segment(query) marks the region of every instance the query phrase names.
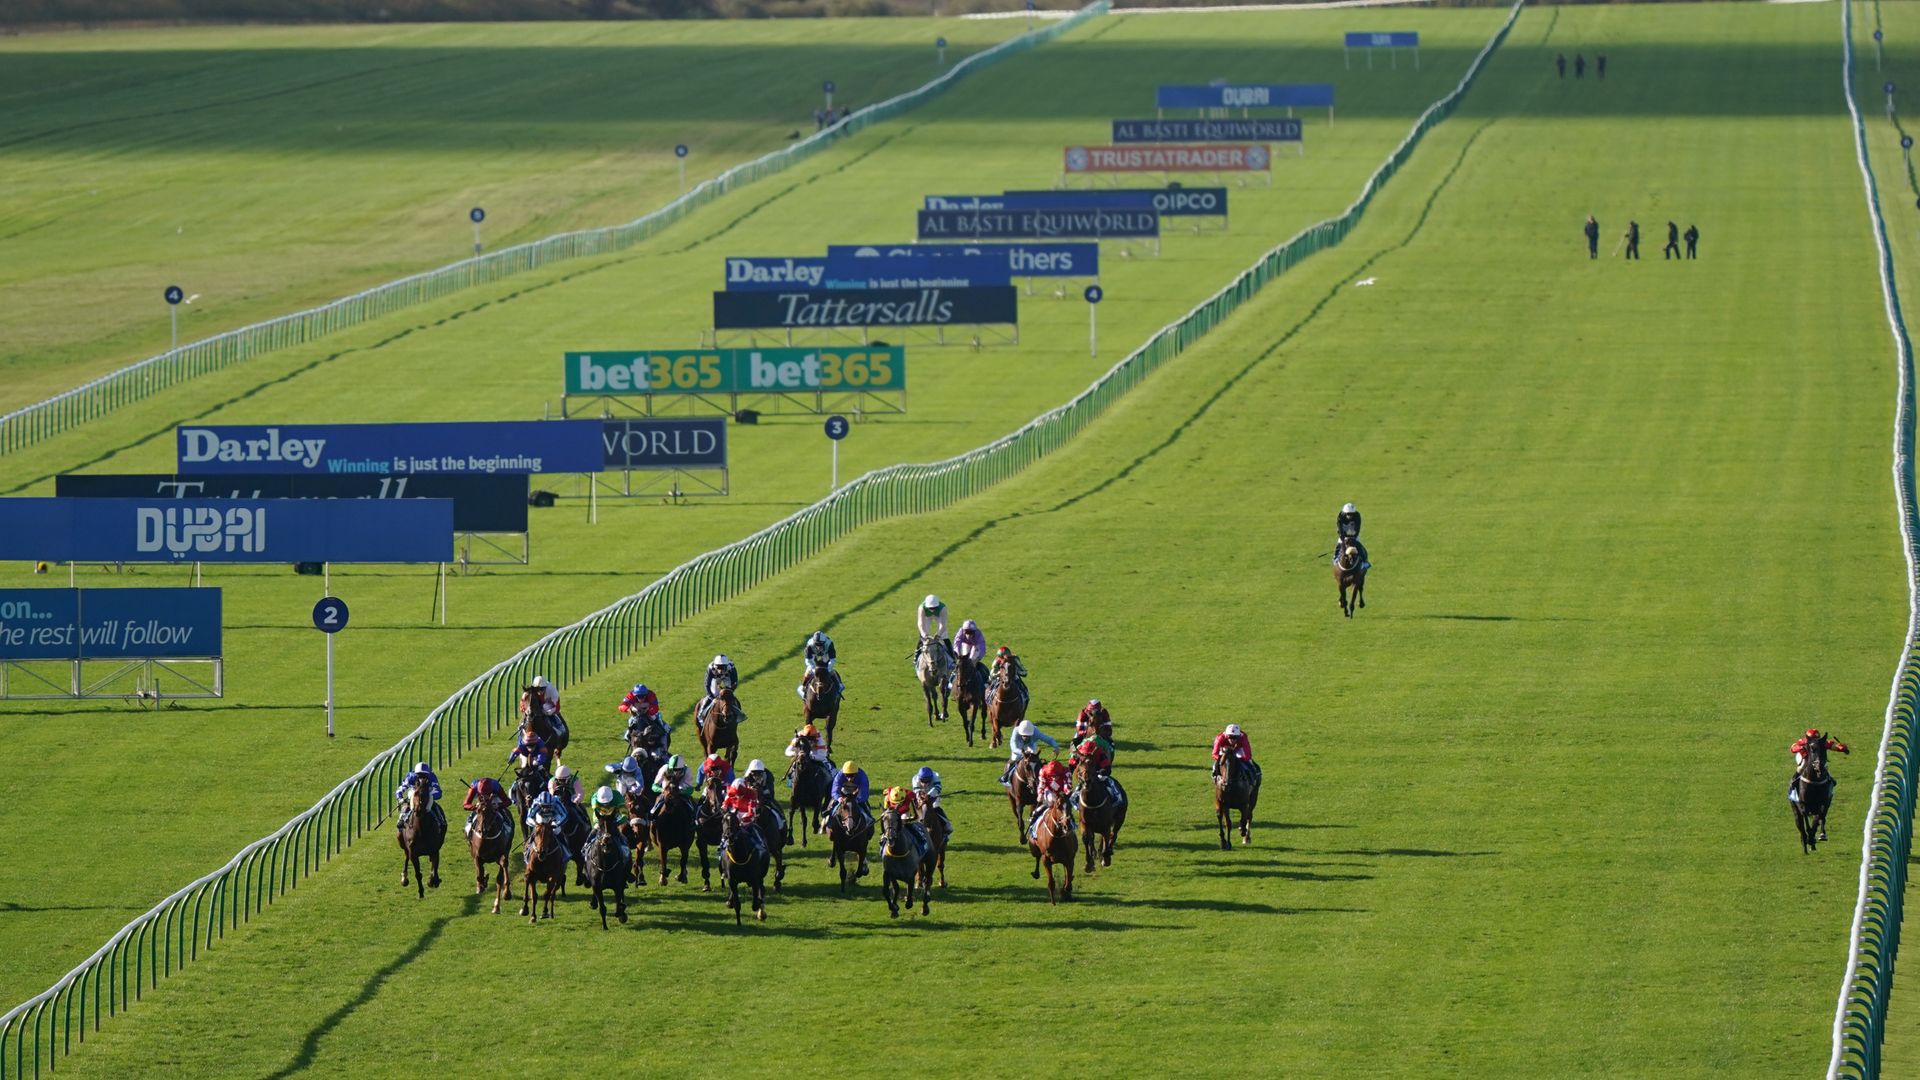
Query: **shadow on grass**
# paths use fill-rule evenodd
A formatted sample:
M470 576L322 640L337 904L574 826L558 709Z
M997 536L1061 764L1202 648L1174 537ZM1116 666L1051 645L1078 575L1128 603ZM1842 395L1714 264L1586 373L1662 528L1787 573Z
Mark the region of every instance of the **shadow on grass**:
M1384 848L1380 849L1357 849L1331 850L1325 853L1332 855L1424 857L1477 857L1499 855L1499 851L1458 851L1434 849L1400 848Z
M315 1061L321 1040L362 1007L373 1000L387 980L404 969L433 946L449 923L456 919L476 914L480 910L481 896L468 895L463 898L460 912L442 916L432 921L412 945L369 977L356 995L330 1013L305 1035L298 1053L286 1067L268 1075L267 1080L279 1080L307 1070Z

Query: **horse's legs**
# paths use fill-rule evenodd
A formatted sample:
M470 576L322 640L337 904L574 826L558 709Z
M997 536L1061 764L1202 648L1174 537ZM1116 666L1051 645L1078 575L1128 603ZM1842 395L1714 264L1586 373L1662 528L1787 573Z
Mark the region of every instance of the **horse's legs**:
M1054 870L1054 862L1049 858L1045 860L1045 865L1049 899L1050 905L1057 906L1058 900ZM1036 862L1040 858L1036 856Z
M1009 798L1016 827L1016 843L1023 844L1027 843L1027 832L1026 823L1022 820L1020 803L1017 794L1010 790ZM1016 786L1018 781L1016 776L1015 781Z
M1240 831L1243 845L1250 845L1251 839L1250 835L1253 816L1253 805L1251 800L1241 811L1239 831Z
M763 881L752 882L752 899L754 911L757 919L762 922L766 921L765 892Z
M1231 823L1230 812L1222 800L1217 795L1216 800L1216 812L1220 846L1222 850L1231 850L1228 834Z
M544 917L550 920L555 917L555 902L556 892L564 886L564 866L559 875L548 881L545 892L545 910Z
M503 898L511 898L512 892L509 877L509 854L503 854L500 860L498 868L495 900L492 909L492 914L499 914Z
M530 866L523 873L523 903L520 915L524 917L531 916L529 921L537 923L537 910L533 906L534 877Z
M941 694L941 706L940 719L944 721L949 718L950 706L950 691L947 683L943 681L940 688Z
M404 886L410 883L409 878L409 872L408 868L412 858L411 853L403 841L401 847L403 859L402 874L402 879L401 884Z
M424 899L426 884L426 875L421 872L421 868L419 864L420 855L409 853L409 859L412 864L412 870L414 881L417 891L418 898ZM406 870L403 866L403 877Z
M1065 883L1063 891L1063 899L1071 901L1074 872L1074 859L1070 856L1064 861L1065 873Z
M431 868L431 876L428 882L429 887L437 889L441 883L439 868L440 857L437 851L430 854Z

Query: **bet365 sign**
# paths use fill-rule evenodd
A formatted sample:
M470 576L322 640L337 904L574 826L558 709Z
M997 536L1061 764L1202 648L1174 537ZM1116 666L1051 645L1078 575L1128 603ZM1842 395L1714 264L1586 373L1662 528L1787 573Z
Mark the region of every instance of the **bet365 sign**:
M791 347L575 352L565 353L565 392L570 395L629 395L646 394L904 390L906 385L904 348L899 346L860 346L840 348L807 348Z

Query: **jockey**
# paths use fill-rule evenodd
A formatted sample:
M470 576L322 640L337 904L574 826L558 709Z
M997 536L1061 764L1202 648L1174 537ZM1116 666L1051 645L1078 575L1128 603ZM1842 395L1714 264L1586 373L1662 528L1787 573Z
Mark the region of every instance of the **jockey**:
M1036 787L1036 802L1028 824L1028 834L1030 839L1034 837L1039 818L1052 805L1062 802L1068 797L1070 784L1070 771L1064 763L1054 760L1047 763L1041 768Z
M1254 763L1250 747L1250 740L1238 725L1230 723L1213 741L1212 754L1217 763L1223 750L1231 747L1233 756L1250 765Z
M545 710L548 714L558 714L560 706L558 692L543 675L535 675L531 682L531 686L540 692L544 700ZM522 695L521 710L523 716L530 713L530 704Z
M762 805L772 813L778 830L784 833L786 829L785 817L779 807L770 772L762 760L754 759L749 764L741 779L754 789Z
M1017 679L1024 680L1029 674L1019 659L1005 644L996 649L992 666L989 690L997 687L1004 677L1010 674Z
M605 769L611 776L611 783L614 790L623 796L635 795L646 790L646 783L642 773L642 760L631 755L617 762L608 764Z
M657 709L650 714L644 712L631 714L628 724L629 739L637 739L642 755L653 756L666 753L670 749L671 730L660 716Z
M817 662L824 662L836 684L844 691L844 682L835 669L837 654L834 642L821 630L816 630L807 640L803 647L803 678L796 691L800 697L805 698L806 679L812 672Z
M846 799L856 799L858 807L866 808L870 793L868 775L849 759L835 776L830 792L830 801L826 818L831 819L837 812L839 805ZM822 832L826 828L823 821Z
M910 821L917 820L917 803L914 797L906 788L896 786L888 788L883 797L883 808L897 812L904 819Z
M1804 734L1789 747L1795 759L1795 773L1790 780L1788 796L1790 801L1798 801L1797 782L1800 768L1806 763L1806 753L1810 746L1824 745L1825 749L1832 751L1836 750L1844 754L1851 754L1849 749L1844 743L1823 734L1816 728L1808 728ZM1837 788L1837 781L1830 772L1827 779L1827 787L1830 793Z
M571 850L566 848L563 831L568 812L566 802L559 793L557 780L551 780L547 791L542 793L530 803L525 822L529 835L543 822L552 825L569 861L573 856ZM533 845L528 843L525 851L527 862L531 864Z
M411 790L417 779L424 779L428 784L431 810L440 821L444 832L446 825L445 817L438 804L442 794L438 778L425 762L418 762L402 780L395 794L399 809L399 824L404 824L411 813Z
M929 804L937 805L942 792L942 781L940 775L929 767L923 766L916 773L911 784L912 791L917 795L922 796Z
M970 618L962 623L959 633L953 638L953 649L957 656L966 658L978 663L984 662L986 654L986 642L983 634L975 620Z
M706 694L709 699L717 694L721 686L737 691L739 680L737 668L726 654L715 655L705 673Z
M580 784L569 767L563 764L553 774L552 783L560 796L570 804L570 811L576 807L584 809L584 796Z
M630 858L631 852L624 836L617 826L625 822L622 799L611 787L603 785L596 790L588 804L593 831L601 834L617 845L620 863L623 867Z
M722 807L735 813L738 825L751 825L758 813L760 791L742 779L731 781Z
M1333 554L1333 562L1338 563L1341 548L1349 538L1359 547L1363 567L1371 565L1366 562L1366 550L1359 540L1361 525L1361 516L1352 502L1343 505L1336 518L1336 542Z
M916 612L917 641L924 641L930 638L939 639L951 654L952 644L948 637L948 613L946 605L934 594L929 594ZM916 643L916 648L910 659L916 664L921 654L921 646Z
M687 764L680 755L674 754L659 769L651 786L653 792L665 795L676 791L682 795L689 794L692 788L687 776L688 770Z
M1110 738L1112 722L1107 710L1098 698L1089 701L1076 716L1074 734L1076 740L1082 739L1090 735L1099 735Z
M1086 737L1077 743L1073 749L1070 760L1070 764L1086 763L1090 776L1105 778L1111 772L1113 757L1110 744L1095 733Z
M519 740L507 758L510 764L517 758L523 759L525 767L537 766L545 770L552 756L544 740L535 730L530 718L522 727Z
M466 827L469 835L482 815L505 809L509 804L506 794L497 780L491 777L485 777L470 786L461 806L469 815Z
M788 770L788 779L790 784L803 763L816 762L831 769L831 762L824 744L824 739L815 725L810 722L797 730L785 751L785 756L793 761Z
M709 778L719 776L725 785L731 786L735 779L732 764L719 754L714 753L705 758L700 765L696 778L696 787L704 787Z
M644 684L635 684L618 706L620 712L628 714L632 720L646 720L660 721L660 706L656 694Z
M1058 741L1041 731L1029 720L1023 719L1014 729L1009 742L1010 756L1000 781L1004 786L1011 782L1012 775L1022 756L1030 753L1038 756L1038 744L1044 743L1057 753L1059 749Z

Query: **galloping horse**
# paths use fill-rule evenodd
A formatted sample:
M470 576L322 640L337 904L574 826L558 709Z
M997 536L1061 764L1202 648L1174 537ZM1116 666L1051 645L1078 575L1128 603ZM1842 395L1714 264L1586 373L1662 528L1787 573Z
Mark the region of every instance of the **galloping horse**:
M1340 543L1333 566L1333 573L1339 589L1339 604L1346 617L1351 619L1356 608L1365 608L1364 593L1367 564L1364 552L1354 538L1345 538ZM1349 588L1353 592L1350 600L1348 594Z
M953 830L952 824L944 809L935 805L928 799L916 795L920 817L925 826L930 842L928 881L930 889L933 876L937 872L941 888L949 887L945 875L945 861L948 844Z
M990 748L998 748L1002 742L1002 733L1016 726L1024 719L1029 697L1024 682L1009 671L994 687L987 704L987 710Z
M523 876L524 894L521 915L530 917L530 922L537 923L541 917L540 906L534 902L535 885L544 885L543 899L546 918L554 918L554 901L557 892L562 885L567 864L567 855L557 830L548 822L542 819L526 842L531 856Z
M797 759L794 765L787 817L786 843L791 845L797 828L802 847L807 846L807 835L819 828L829 800L832 772L832 766L804 756ZM811 812L811 825L806 819Z
M813 665L804 682L803 705L803 723L823 721L827 750L831 750L834 730L842 700L842 688L838 678L824 662L818 662Z
M602 892L610 890L614 893L615 918L624 924L627 920L625 893L630 867L628 861L619 857L618 845L614 842L615 830L593 830L582 856L586 874L586 883L590 891L590 909L600 911L603 929L608 929L606 905Z
M497 864L496 893L492 913L499 914L502 899L511 895L509 856L513 847L514 833L513 818L506 810L497 806L487 806L478 812L467 834L470 852L475 865L477 894L484 894L488 881L488 864Z
M419 777L408 790L409 813L405 822L398 825L396 835L403 857L402 886L408 884L408 868L411 867L419 898L423 899L426 887L440 886L439 859L446 832L444 821L434 812L430 789L425 777ZM431 861L431 878L426 878L421 874L420 861L423 856Z
M746 716L731 688L722 686L711 702L705 714L695 719L704 755L711 755L721 750L725 751L725 759L731 764L736 760L739 746L738 725Z
M785 848L790 841L788 834L790 830L772 797L766 797L759 803L753 826L759 831L771 858L774 874L774 889L777 893L781 890L785 872Z
M560 758L570 739L570 735L567 724L558 712L548 708L543 691L530 685L524 688L520 700L521 715L533 719L536 731L542 738L556 761Z
M984 665L971 657L963 656L958 659L958 669L955 681L955 695L954 702L963 719L963 726L968 746L972 746L976 724L980 725L983 735L986 723L987 702L986 691L987 679Z
M1118 833L1126 820L1127 808L1124 793L1117 780L1108 775L1092 773L1086 760L1082 760L1075 766L1073 779L1077 789L1076 802L1085 842L1085 871L1090 874L1095 871L1096 847L1102 864L1110 867Z
M891 916L897 918L900 912L901 886L904 882L906 908L911 912L916 885L922 885L921 896L922 915L930 914L931 868L926 862L924 830L916 837L912 831L918 824L905 821L897 807L884 808L881 819L883 878L883 896L888 904Z
M1032 877L1038 880L1043 864L1046 869L1050 904L1057 904L1060 899L1072 900L1074 866L1079 843L1072 827L1072 822L1064 803L1054 803L1041 814L1035 826L1033 838L1027 844L1036 859ZM1065 871L1065 886L1056 894L1054 871L1056 865L1063 866Z
M550 776L546 767L529 763L516 770L516 779L510 787L509 795L516 809L516 820L524 822L533 800L546 789Z
M874 831L874 823L870 815L865 813L856 799L850 797L842 800L837 810L825 826L831 845L829 867L838 866L841 892L845 892L848 884L867 874L868 851ZM849 867L848 859L857 855L857 867Z
M1235 756L1231 747L1224 747L1216 759L1216 766L1213 778L1220 845L1223 850L1230 850L1228 835L1232 828L1231 813L1236 810L1240 813L1239 830L1243 844L1250 844L1250 830L1260 785L1259 770Z
M626 819L620 828L630 847L631 856L629 882L642 887L647 883L645 869L645 855L651 844L653 823L649 816L653 801L644 789L628 789L624 796Z
M739 826L732 812L721 812L719 845L722 855L720 867L723 885L728 893L727 906L736 913L736 926L742 923L740 888L743 883L749 887L751 906L757 920L764 922L766 918L764 881L769 861L768 849L763 839L756 840L757 830L752 826Z
M926 702L929 728L933 727L936 715L935 698L939 697L938 720L947 720L950 700L949 680L952 674L953 659L944 642L936 636L922 636L916 670Z
M1806 739L1802 763L1797 770L1791 790L1794 796L1792 803L1804 853L1815 851L1818 842L1826 840L1826 819L1831 803L1833 785L1827 762L1827 735Z
M711 891L711 873L709 861L709 850L721 844L721 820L726 814L723 805L725 794L724 778L715 774L707 778L701 790L701 796L695 808L695 832L703 878L703 891Z
M694 806L686 797L677 790L669 793L658 814L653 818L650 831L652 844L658 851L660 868L659 885L668 884L668 853L670 849L678 849L680 853L679 883L685 884L688 880L687 862L696 831Z
M1007 790L1016 826L1016 844L1028 844L1026 822L1023 811L1026 807L1038 805L1037 785L1040 763L1038 753L1029 752L1022 755L1013 772Z

